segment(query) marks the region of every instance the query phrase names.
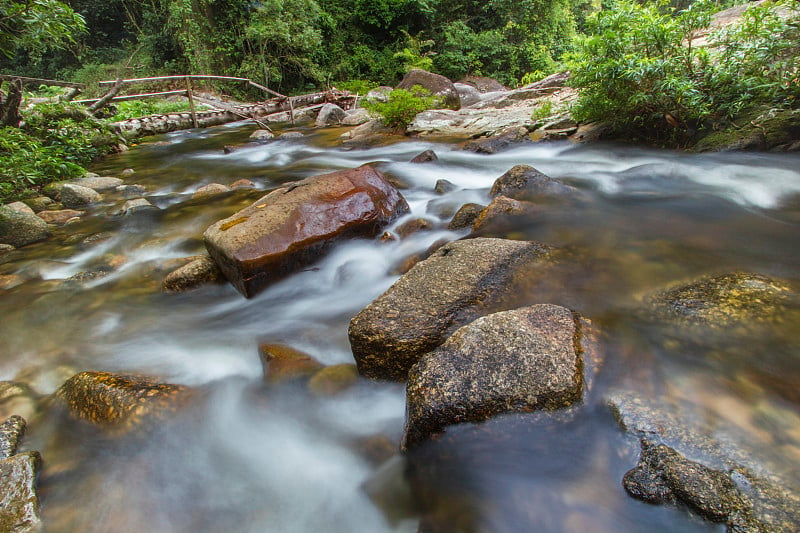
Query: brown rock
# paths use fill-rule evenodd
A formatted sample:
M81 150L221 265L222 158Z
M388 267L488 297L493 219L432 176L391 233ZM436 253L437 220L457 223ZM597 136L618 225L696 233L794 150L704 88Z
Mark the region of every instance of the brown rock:
M368 165L355 169L345 170L310 178L284 186L266 195L249 207L209 227L203 235L207 249L229 281L246 297L251 297L269 284L317 260L333 242L339 239L360 235L374 236L380 232L381 227L409 209L405 200L380 172Z
M153 421L161 419L173 413L182 406L191 394L191 390L183 386L158 382L150 378L134 375L125 375L94 371L86 371L73 376L56 391L55 398L63 402L71 414L75 417L108 429L124 432Z
M255 183L248 179L241 179L232 183L230 186L231 189L246 188L254 188L256 187Z
M441 107L456 110L460 109L461 105L458 93L452 81L443 76L419 69L411 69L396 88L400 89L411 90L416 84L429 91L431 95L436 96L442 99Z
M473 232L501 232L509 227L513 218L534 214L536 211L536 206L528 202L524 202L512 199L505 196L497 196L479 215L474 222L473 227Z
M407 221L396 228L396 233L402 238L406 238L415 233L422 231L430 231L434 229L434 225L430 220L423 218L416 218Z
M0 460L16 455L18 447L26 428L26 423L25 419L17 415L13 415L0 424Z
M351 364L339 364L325 367L314 374L308 383L308 389L315 395L328 397L333 396L350 388L357 383L359 375L356 365Z
M261 358L265 380L269 383L275 383L284 382L300 378L308 378L324 367L321 363L308 354L285 345L264 343L259 346L259 353Z
M430 162L438 160L438 156L436 154L433 150L426 150L413 158L410 162L413 163L423 163Z
M474 86L479 92L483 93L508 90L507 88L493 78L474 76L468 76L459 81L462 83Z
M518 200L534 200L542 197L561 198L573 196L579 193L575 188L564 184L542 173L533 167L526 165L516 165L501 176L494 183L489 194L492 198L502 195Z
M491 310L513 289L509 286L513 275L521 269L545 260L550 250L536 243L501 239L478 238L453 242L443 246L427 259L417 264L385 292L351 320L349 328L349 337L354 356L361 374L376 379L404 380L410 368L426 353L440 345L453 331Z
M38 452L26 452L0 461L0 519L0 530L9 533L34 533L42 530L42 523L39 512L39 500L36 488L37 481L42 464L41 458Z
M485 206L474 203L469 203L462 206L455 214L448 225L449 230L454 231L472 226L485 208Z
M13 202L6 205L6 207L11 209L17 212L22 213L35 214L34 210L26 204L22 202Z
M64 210L42 211L37 214L41 219L50 224L63 225L69 220L76 217L80 217L84 215L85 211L66 209Z

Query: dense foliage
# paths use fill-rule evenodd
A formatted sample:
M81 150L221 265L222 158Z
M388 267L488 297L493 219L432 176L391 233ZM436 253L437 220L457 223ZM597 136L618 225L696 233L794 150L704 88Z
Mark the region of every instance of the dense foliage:
M84 167L97 158L110 152L118 140L109 130L107 126L89 117L82 107L59 104L39 104L24 114L24 122L22 128L10 127L0 128L0 203L24 196L29 189L43 186L53 181L83 176L86 171Z
M581 98L572 113L578 121L608 121L614 127L649 138L670 137L674 140L690 137L707 123L733 117L745 107L760 104L779 106L794 106L800 94L798 75L800 44L800 30L791 17L779 17L772 2L747 8L741 21L705 35L707 45L698 47L702 29L707 27L716 6L712 1L700 0L678 13L662 4L641 4L631 0L618 0L613 7L590 17L587 21L588 36L581 38L568 63L572 73L571 84L581 89ZM782 7L790 14L798 9L790 2L782 2Z
M420 112L437 107L438 99L430 94L430 92L418 85L414 85L411 90L399 89L392 90L385 101L379 99L365 100L362 106L372 113L380 117L383 124L389 128L404 129Z

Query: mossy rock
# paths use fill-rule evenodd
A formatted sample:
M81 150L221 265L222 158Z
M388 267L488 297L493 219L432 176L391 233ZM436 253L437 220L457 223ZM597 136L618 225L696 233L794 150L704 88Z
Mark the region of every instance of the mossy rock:
M724 128L710 133L699 140L694 149L699 152L743 150L778 150L787 149L800 138L800 109L785 109L760 108L743 112L733 120L731 124Z

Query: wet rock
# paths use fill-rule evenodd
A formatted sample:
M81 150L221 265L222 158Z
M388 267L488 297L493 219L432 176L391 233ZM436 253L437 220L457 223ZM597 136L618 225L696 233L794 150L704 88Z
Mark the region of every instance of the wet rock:
M438 160L438 156L436 154L433 150L425 150L413 158L412 157L411 163L423 163L430 162Z
M561 198L574 196L579 192L575 188L564 184L542 173L533 167L526 165L516 165L509 170L495 181L488 195L493 198L501 195L518 200L526 200L531 201L542 197Z
M429 91L431 95L435 96L441 99L440 107L454 110L458 110L461 106L459 95L452 81L443 76L419 69L411 69L397 86L398 89L411 90L416 84Z
M0 530L10 533L34 533L42 530L42 524L39 508L39 500L36 489L37 480L41 469L42 461L38 452L27 452L0 460L0 507Z
M206 198L230 192L232 190L227 186L216 183L210 183L199 188L194 192L191 198L194 200Z
M267 343L263 343L258 346L263 369L265 381L269 383L281 383L302 378L309 378L324 367L319 361L304 352L285 345Z
M73 180L70 183L95 190L95 191L100 192L107 191L115 189L123 184L123 180L118 178L112 177L92 176L94 177L86 177Z
M26 280L26 278L20 275L14 274L7 275L0 275L0 289L4 290L8 290L23 284Z
M60 201L66 208L71 209L85 207L91 204L102 201L102 197L98 192L93 189L70 183L66 183L61 187L60 194Z
M270 130L260 129L253 132L249 137L250 139L260 141L264 141L273 139L274 135Z
M799 296L788 283L758 274L742 272L737 272L704 278L688 284L667 290L650 298L646 304L648 308L656 317L686 325L709 326L713 328L745 327L749 329L765 323L781 321L788 310L796 306L800 301Z
M407 387L407 415L403 445L407 449L418 444L452 424L481 421L503 412L562 408L579 401L582 394L582 363L575 347L579 346L580 326L570 310L554 305L536 305L497 313L480 318L456 331L445 343L423 357L409 371Z
M285 132L279 135L279 139L294 139L303 138L305 135L301 132L294 131L290 132Z
M515 147L532 143L526 127L513 127L505 130L498 134L473 141L466 144L464 148L465 150L483 154L493 154Z
M270 283L315 261L338 239L362 235L373 236L379 233L382 227L409 209L406 201L379 171L369 166L356 168L313 177L286 185L270 193L243 210L209 227L203 235L207 249L229 281L246 297L251 297Z
M42 211L36 214L44 221L49 224L63 225L73 218L84 216L85 211L74 210L70 209L63 209L65 210Z
M138 198L134 199L128 200L122 205L121 211L123 215L130 215L141 211L150 210L158 210L158 208L151 203L145 198Z
M326 102L320 110L315 122L316 127L321 127L340 124L346 116L346 112L342 108L335 104Z
M210 256L204 255L198 257L192 261L167 275L162 282L162 290L165 292L185 292L201 286L212 283L220 283L225 279L214 260Z
M56 202L60 201L61 188L68 182L62 181L58 182L52 182L48 184L44 187L42 191L46 196L50 198Z
M131 168L125 168L121 173L121 175L125 176L129 176L135 174L135 169Z
M255 183L248 179L239 179L230 184L230 189L251 188L256 188Z
M15 211L21 213L35 214L34 210L26 204L22 202L13 202L5 205L6 207Z
M356 365L351 364L339 364L325 367L316 372L307 383L309 391L318 396L329 397L340 393L352 387L357 383L359 375Z
M643 440L639 463L635 468L626 473L623 479L623 486L632 497L651 503L682 503L708 520L726 523L730 531L742 532L783 531L793 531L799 522L800 514L796 507L798 500L789 501L777 506L772 505L769 512L765 513L763 505L753 505L759 499L752 489L746 491L740 490L739 484L746 488L751 486L750 480L746 480L742 471L723 471L710 468L702 464L688 459L670 447ZM786 512L787 503L795 508L794 512Z
M354 442L353 446L356 452L374 466L380 465L392 457L396 452L396 443L386 435L374 435L358 439Z
M26 427L26 422L24 418L18 415L13 415L0 424L0 460L13 456L17 453L17 449L23 437Z
M54 203L52 199L46 196L37 197L25 200L24 201L33 211L37 213L47 209Z
M476 76L468 76L459 81L459 83L471 85L477 89L480 93L484 93L507 90L508 89L496 80L492 78Z
M416 265L385 292L352 319L349 328L349 339L360 373L374 379L405 380L409 369L426 353L440 345L453 331L492 310L505 296L514 273L519 269L546 260L548 249L536 243L495 239L480 238L449 243L441 247L427 259Z
M144 186L136 184L129 185L122 185L116 188L116 191L121 194L122 194L123 198L129 199L138 198L143 196L147 193L147 189Z
M449 181L444 179L438 179L435 184L434 191L438 194L446 194L453 191L457 189L456 185Z
M413 234L422 231L430 231L434 229L434 225L430 220L423 218L415 218L405 222L395 229L396 234L402 238L406 238Z
M455 214L447 226L449 230L454 231L473 226L474 223L486 207L476 203L469 203L462 206Z
M183 386L159 382L147 377L94 371L86 371L73 376L56 391L55 398L63 403L74 417L113 431L125 432L165 418L179 409L191 395L191 390Z
M18 212L6 206L0 206L0 244L5 244L13 246L17 248L46 239L50 234L46 222L34 214Z
M473 85L459 83L455 83L454 86L458 92L462 107L468 107L482 101L481 94Z
M362 145L367 146L380 142L388 135L393 133L392 129L385 127L380 119L373 119L341 135L341 139L349 146L358 146Z
M391 269L390 273L394 275L402 275L406 273L417 264L431 256L434 252L446 244L451 241L445 237L436 241L428 247L425 251L411 255L400 262L399 265Z
M497 196L492 201L477 217L473 225L473 231L476 233L486 234L493 233L503 233L512 226L515 218L526 217L533 215L537 212L537 207L533 204L529 202L519 201L503 196Z
M347 126L357 126L363 124L367 122L371 119L370 113L366 109L360 108L356 108L347 111L345 117L341 120L341 124Z

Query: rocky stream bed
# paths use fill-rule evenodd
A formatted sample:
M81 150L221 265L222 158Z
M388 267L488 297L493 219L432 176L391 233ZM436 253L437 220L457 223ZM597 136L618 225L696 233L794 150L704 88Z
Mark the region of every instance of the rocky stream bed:
M529 124L514 125L484 139L457 142L392 136L366 126L327 126L320 120L252 139L254 125L245 122L154 137L97 165L94 175L51 187L46 198L0 207L0 418L1 524L4 531L447 531L685 531L788 532L800 529L800 344L799 156L794 154L687 154L562 141L576 125L552 123L545 142L532 143ZM440 128L450 111L437 111L414 122L418 131ZM459 123L486 132L477 111Z

